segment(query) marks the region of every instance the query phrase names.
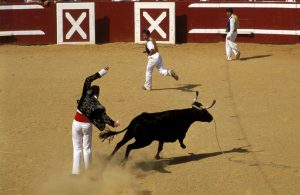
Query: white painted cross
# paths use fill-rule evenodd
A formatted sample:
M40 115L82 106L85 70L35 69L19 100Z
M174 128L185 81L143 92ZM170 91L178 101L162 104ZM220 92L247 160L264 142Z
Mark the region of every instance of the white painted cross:
M77 31L83 39L87 39L87 35L80 26L83 21L86 17L87 16L86 12L83 12L80 16L75 22L75 20L69 12L66 12L65 15L68 20L71 24L72 26L71 28L66 35L66 39L70 39L75 32Z
M147 29L151 32L155 30L159 33L161 37L165 39L167 36L165 32L163 30L159 25L162 21L166 18L167 14L168 13L164 12L155 20L153 20L153 19L145 10L143 13L144 18L149 22L151 26Z

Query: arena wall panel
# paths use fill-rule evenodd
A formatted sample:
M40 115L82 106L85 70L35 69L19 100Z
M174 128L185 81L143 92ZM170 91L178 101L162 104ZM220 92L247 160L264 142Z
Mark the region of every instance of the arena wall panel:
M300 4L294 3L205 3L175 2L175 35L176 43L195 42L216 42L223 41L225 37L224 29L226 24L226 18L225 7L233 7L235 12L239 17L241 23L239 32L238 41L243 42L268 43L300 43ZM58 35L57 30L57 5L51 4L45 7L35 4L24 4L12 5L6 4L0 6L0 43L27 44L56 44ZM135 31L134 2L94 2L95 14L94 13L95 35L95 43L121 42L134 42L136 37ZM165 30L166 21L161 21L160 24L163 30ZM86 25L79 26L84 30L90 27L83 22ZM161 14L154 12L153 20ZM80 38L78 33L74 31L74 36ZM154 29L154 35L158 37L158 33ZM144 21L143 25L151 25ZM69 24L69 28L73 27ZM74 16L75 21L77 16Z
M95 44L95 4L92 2L86 3L58 3L56 6L56 19L57 23L56 27L57 31L56 35L57 37L57 44Z
M0 42L3 43L28 44L52 44L56 43L56 12L55 5L49 5L49 7L45 8L39 5L29 5L23 4L18 7L14 5L14 7L11 6L4 10L0 7ZM33 31L39 31L43 32L39 35L36 35ZM20 31L26 32L28 33L19 33ZM19 35L13 35L17 33Z
M96 21L96 43L119 42L134 42L134 4L129 2L97 2L95 3L96 17L95 15Z

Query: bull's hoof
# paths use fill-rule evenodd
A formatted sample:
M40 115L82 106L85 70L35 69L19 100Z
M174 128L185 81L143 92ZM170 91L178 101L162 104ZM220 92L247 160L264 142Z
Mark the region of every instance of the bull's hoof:
M185 149L187 147L183 144L179 145L181 146L181 148Z
M113 156L109 156L105 159L107 161L111 161L112 157Z
M159 160L161 157L158 155L156 155L155 158L157 160Z
M123 159L120 164L120 166L124 167L126 165L127 159Z

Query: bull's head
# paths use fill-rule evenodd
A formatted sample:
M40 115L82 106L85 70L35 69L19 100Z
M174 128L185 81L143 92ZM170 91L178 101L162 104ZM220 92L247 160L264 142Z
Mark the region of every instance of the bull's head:
M217 100L213 100L212 104L207 106L202 105L198 100L199 96L199 92L197 90L196 92L196 98L195 98L193 103L192 106L194 110L197 114L197 121L206 122L211 122L213 119L212 115L207 111L207 110L211 108L215 105L216 101Z

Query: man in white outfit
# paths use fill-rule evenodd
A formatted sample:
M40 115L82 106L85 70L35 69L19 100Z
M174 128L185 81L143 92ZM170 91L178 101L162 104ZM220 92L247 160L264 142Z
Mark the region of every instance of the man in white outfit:
M231 8L227 8L226 11L228 18L228 20L226 30L227 34L226 39L226 52L227 60L230 61L232 60L231 56L231 52L232 50L236 57L236 59L240 59L240 52L237 47L237 45L235 42L237 35L237 30L239 27L239 21L237 15L233 14L233 9Z
M107 73L109 68L108 67L86 78L84 84L81 98L78 101L77 111L72 125L72 131L73 153L73 163L72 174L76 175L80 173L80 164L83 152L84 163L86 170L91 165L92 155L91 151L92 135L92 127L93 123L101 132L105 129L105 125L107 124L113 127L117 127L121 124L117 121L113 121L106 113L106 110L104 106L100 104L98 100L100 88L95 85L91 86L91 83L95 80L102 77Z
M152 88L152 73L154 68L156 67L161 75L166 76L171 76L176 80L178 80L178 76L177 75L173 70L169 70L165 69L163 63L162 58L159 53L158 50L158 48L155 39L152 38L149 30L144 30L143 33L143 37L146 42L147 40L146 47L144 53L147 53L148 57L148 61L146 69L146 76L145 83L143 87L143 89L148 90L150 91Z

